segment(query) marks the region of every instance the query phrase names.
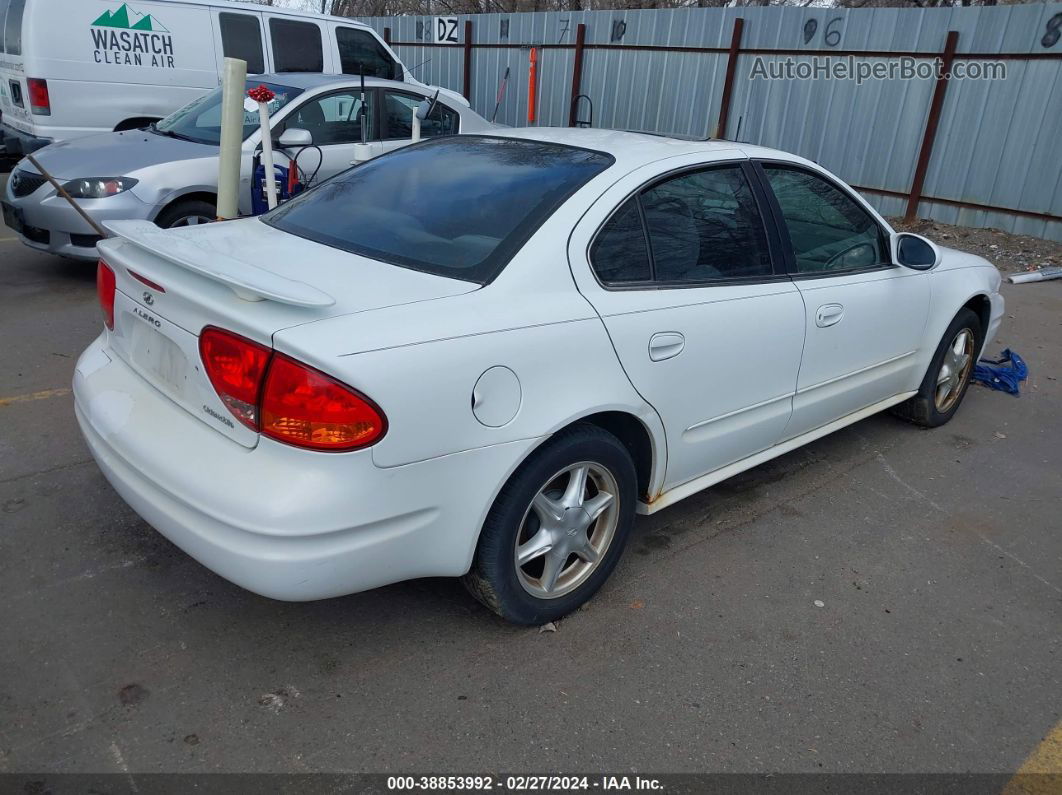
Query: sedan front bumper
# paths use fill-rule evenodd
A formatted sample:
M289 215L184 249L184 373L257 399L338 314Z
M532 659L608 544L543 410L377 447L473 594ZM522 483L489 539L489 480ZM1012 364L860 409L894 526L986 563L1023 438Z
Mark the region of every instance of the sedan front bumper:
M46 183L27 196L17 197L11 192L10 179L2 199L20 214L25 228L18 230L21 241L31 248L65 257L95 261L98 257L95 246L100 239L99 233L88 224L69 203L57 193L50 183ZM79 205L97 224L109 220L150 220L153 215L153 206L141 201L130 190L102 199L77 200Z
M254 450L240 446L172 402L107 350L105 332L80 357L74 376L75 412L88 446L109 483L139 515L185 552L223 577L255 593L286 601L306 601L352 593L407 579L429 576L459 576L468 570L481 525L506 472L512 471L531 443L527 441L488 447L388 469L375 467L370 449L348 453L325 453L301 450L262 437Z

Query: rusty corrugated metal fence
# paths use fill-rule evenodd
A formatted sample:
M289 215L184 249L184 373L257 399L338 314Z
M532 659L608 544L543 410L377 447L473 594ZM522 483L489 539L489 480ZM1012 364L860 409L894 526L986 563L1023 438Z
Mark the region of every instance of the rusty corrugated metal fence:
M399 17L363 19L387 37L418 80L467 93L474 109L490 118L507 67L511 75L496 120L515 126L527 125L529 48L537 48L537 126L558 126L589 117L590 104L582 99L573 116L572 97L584 93L593 105L593 126L699 136L716 135L721 120L726 138L784 149L815 160L858 187L886 215L902 215L909 211L945 222L1062 239L1062 3L966 8L910 8L838 9L780 7L489 14L459 17L458 44L434 44L434 17ZM965 65L1002 59L1008 71L1003 80L880 79L861 83L847 79L765 80L752 77L755 65L794 59L799 63L850 58L852 63L889 62L907 54L921 64L946 55L950 46L954 61Z

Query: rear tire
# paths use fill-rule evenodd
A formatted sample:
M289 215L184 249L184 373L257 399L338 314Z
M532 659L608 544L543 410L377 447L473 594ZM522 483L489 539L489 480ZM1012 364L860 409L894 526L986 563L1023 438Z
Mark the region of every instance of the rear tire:
M156 219L156 225L163 228L173 228L213 222L217 217L217 211L215 205L201 200L188 200L176 203L163 210Z
M637 494L636 470L628 450L615 436L592 424L579 424L556 435L519 467L502 489L484 523L472 567L462 580L473 596L503 618L517 624L538 625L556 620L579 608L601 587L620 559L634 519Z
M945 424L953 417L966 394L983 340L983 331L979 317L970 308L962 308L944 333L917 394L891 409L896 416L923 427L932 428Z

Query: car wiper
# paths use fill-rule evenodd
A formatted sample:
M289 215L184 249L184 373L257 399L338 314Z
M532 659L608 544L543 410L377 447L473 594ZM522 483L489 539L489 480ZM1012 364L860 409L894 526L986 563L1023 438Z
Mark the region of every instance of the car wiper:
M195 142L200 142L195 139L175 132L171 130L165 130L158 128L156 123L152 122L147 129L151 132L161 136L175 138L173 139Z

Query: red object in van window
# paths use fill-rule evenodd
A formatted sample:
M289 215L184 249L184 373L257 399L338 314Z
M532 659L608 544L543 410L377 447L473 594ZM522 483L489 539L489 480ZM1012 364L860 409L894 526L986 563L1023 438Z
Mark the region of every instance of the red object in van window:
M33 115L51 115L50 97L47 80L38 78L27 78L27 86L29 95L31 111Z

